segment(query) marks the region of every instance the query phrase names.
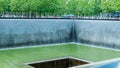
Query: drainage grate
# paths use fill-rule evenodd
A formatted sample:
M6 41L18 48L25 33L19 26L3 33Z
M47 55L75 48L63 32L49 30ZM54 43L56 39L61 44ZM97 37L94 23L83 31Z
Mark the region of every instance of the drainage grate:
M66 68L80 65L88 64L89 62L79 60L72 58L61 58L63 59L58 59L49 61L36 63L28 64L29 65L35 68Z

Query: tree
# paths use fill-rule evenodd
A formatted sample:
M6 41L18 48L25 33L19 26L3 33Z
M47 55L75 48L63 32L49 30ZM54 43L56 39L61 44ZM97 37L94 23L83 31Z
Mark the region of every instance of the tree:
M120 11L120 0L0 0L0 13L5 12L21 12L22 16L24 12L27 12L29 17L34 16L35 14L40 16L43 15L47 16L52 15L58 15L69 14L80 15L78 16L82 15L86 15L88 16L92 14L93 15L100 15L98 14L102 12L106 13L111 12Z
M102 11L106 13L111 12L117 11L119 9L117 5L119 5L120 4L120 0L101 0L101 4L100 9L101 7Z
M78 8L79 4L79 0L69 0L67 4L67 10L68 14L72 14L76 15L77 13L78 11L79 13L79 8L78 10L79 6Z
M10 8L10 0L0 0L0 7L1 11L11 11Z
M93 13L94 5L94 0L88 0L90 1L86 0L79 0L79 8L80 10L79 11L80 15L91 15Z
M33 13L34 12L38 11L38 7L40 7L41 3L41 1L39 0L25 0L24 4L23 2L24 6L22 6L24 12L25 11L29 13L29 15L27 16L31 17Z

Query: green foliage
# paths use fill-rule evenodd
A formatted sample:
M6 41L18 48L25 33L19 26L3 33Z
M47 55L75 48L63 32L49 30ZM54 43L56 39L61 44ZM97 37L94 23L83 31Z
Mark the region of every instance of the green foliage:
M120 0L0 0L0 13L5 12L35 12L39 13L43 15L59 15L68 14L83 15L99 15L99 13L104 12L106 13L111 12L120 11Z

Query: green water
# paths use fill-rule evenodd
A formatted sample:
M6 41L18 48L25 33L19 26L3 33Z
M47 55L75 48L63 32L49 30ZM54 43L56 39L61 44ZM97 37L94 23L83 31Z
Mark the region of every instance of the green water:
M90 47L82 45L72 44L60 44L62 45L54 46L48 46L40 47L28 48L18 49L4 50L0 50L0 68L29 68L29 66L22 64L25 63L39 61L43 60L47 60L51 59L64 57L69 56L71 56L82 59L95 62L109 59L116 58L120 57L120 51L116 51L103 49Z

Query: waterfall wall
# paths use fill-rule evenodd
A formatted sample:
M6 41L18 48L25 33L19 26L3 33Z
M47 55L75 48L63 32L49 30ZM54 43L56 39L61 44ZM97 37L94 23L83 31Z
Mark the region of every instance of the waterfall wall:
M115 48L120 49L120 21L115 21L101 20L76 20L76 29L77 29L76 31L77 35L76 33L77 37L77 42L79 42L87 44L94 44L100 46L112 48Z
M17 47L22 46L26 46L40 44L58 43L69 42L76 42L88 44L94 44L99 46L103 46L113 48L120 48L120 21L116 21L100 20L76 20L74 21L70 19L0 19L0 48Z
M23 46L27 45L27 46L31 45L42 44L57 43L64 42L68 42L72 41L70 39L70 35L73 21L72 20L56 19L58 20L54 19L1 19L0 22L0 48L13 47Z

